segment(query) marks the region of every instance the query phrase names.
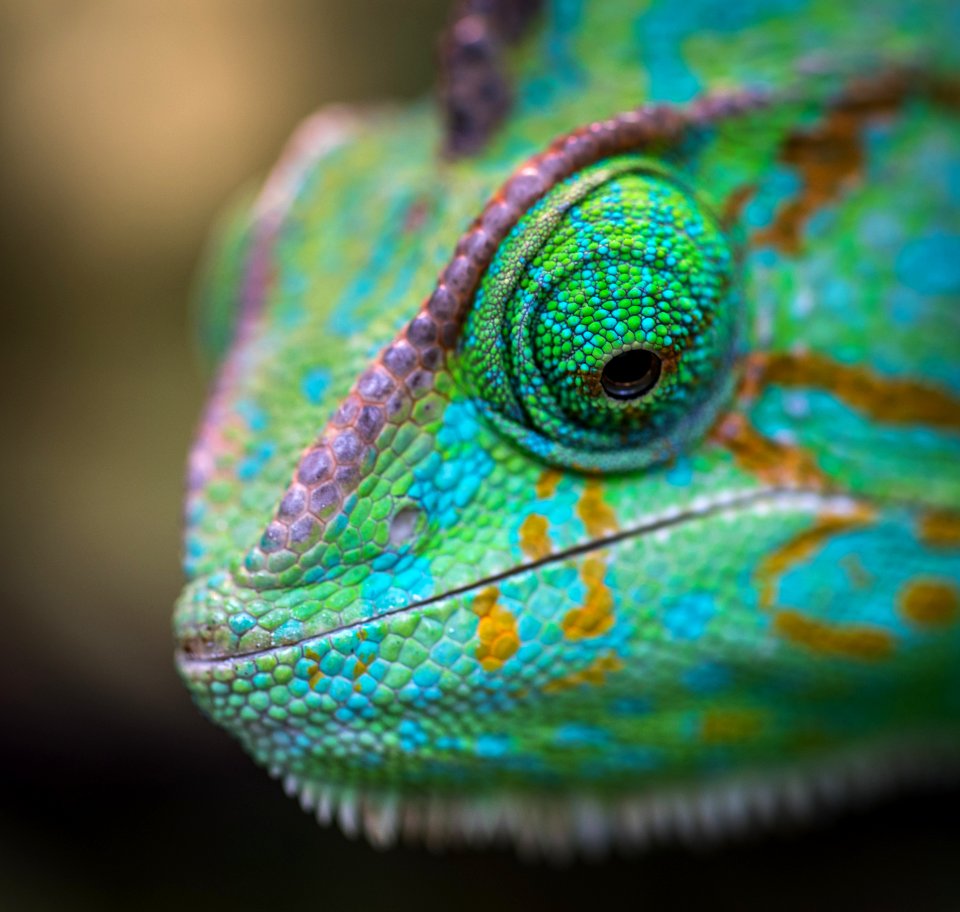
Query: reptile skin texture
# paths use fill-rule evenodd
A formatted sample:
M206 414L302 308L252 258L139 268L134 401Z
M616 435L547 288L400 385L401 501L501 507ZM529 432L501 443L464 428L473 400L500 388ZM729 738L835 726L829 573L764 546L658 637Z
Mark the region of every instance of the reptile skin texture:
M178 670L198 706L319 817L385 845L404 834L438 843L505 838L545 854L728 831L849 799L903 778L945 773L960 761L960 14L952 2L827 3L814 0L553 3L538 10L515 45L484 44L484 67L499 66L497 108L467 118L477 85L446 85L470 131L456 139L428 101L403 108L323 110L301 126L255 203L222 235L206 277L207 329L221 366L190 458L184 555L187 584L174 612ZM467 4L451 25L452 80L469 68L471 43L496 37L495 4Z

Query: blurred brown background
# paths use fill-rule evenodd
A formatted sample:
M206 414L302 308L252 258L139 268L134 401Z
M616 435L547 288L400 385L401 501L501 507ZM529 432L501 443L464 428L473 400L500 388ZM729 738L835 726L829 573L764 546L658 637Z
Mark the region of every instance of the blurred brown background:
M4 718L0 752L0 904L5 908L253 908L259 905L368 903L399 909L576 908L622 891L627 904L649 908L897 908L960 907L955 871L958 795L922 792L848 815L836 824L697 854L666 848L632 861L559 871L519 866L508 852L437 857L409 849L383 855L316 826L191 706L172 669L169 615L181 582L178 560L181 471L206 384L192 342L191 281L209 224L235 189L264 172L297 121L323 102L414 97L432 86L435 38L446 16L446 0L0 0L0 245L3 315L0 343L3 512L0 600L5 638L0 680Z

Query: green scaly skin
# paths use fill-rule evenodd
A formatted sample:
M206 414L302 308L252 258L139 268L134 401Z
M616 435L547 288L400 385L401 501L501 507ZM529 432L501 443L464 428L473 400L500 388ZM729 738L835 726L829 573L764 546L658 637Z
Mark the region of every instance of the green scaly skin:
M691 828L734 824L778 800L797 807L904 767L935 767L960 751L960 131L946 91L960 23L949 3L843 6L819 1L644 3L549 3L541 30L508 59L516 86L514 110L481 153L454 162L438 158L441 136L431 105L367 114L321 113L303 127L250 213L226 234L208 284L212 313L237 312L237 327L192 454L184 554L189 582L177 606L178 669L197 703L308 805L384 842L401 830L438 837L506 832L547 849L643 836L651 824ZM496 194L513 171L564 133L656 100L693 120L691 99L708 93L748 98L737 112L715 112L676 132L664 127L541 186L511 215L520 182ZM892 103L843 103L858 81L883 86L883 73L922 60ZM608 364L630 351L655 378L634 377L637 395L611 395ZM457 240L483 211L470 243Z

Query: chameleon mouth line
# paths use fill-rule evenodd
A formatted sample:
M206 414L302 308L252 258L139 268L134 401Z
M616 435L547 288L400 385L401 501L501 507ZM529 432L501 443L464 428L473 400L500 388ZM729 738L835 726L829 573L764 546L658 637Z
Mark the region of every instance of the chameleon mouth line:
M420 609L444 600L471 593L522 573L617 544L625 540L659 532L693 521L727 513L734 514L751 507L807 510L811 512L826 510L843 513L855 510L862 502L850 496L800 488L768 488L746 492L730 492L694 501L688 509L663 514L645 523L553 553L542 558L515 566L473 582L385 612L381 614L356 620L304 638L300 643L324 638L376 621ZM177 662L184 671L193 666L204 667L220 663L249 658L299 644L281 644L246 652L192 657L178 649Z

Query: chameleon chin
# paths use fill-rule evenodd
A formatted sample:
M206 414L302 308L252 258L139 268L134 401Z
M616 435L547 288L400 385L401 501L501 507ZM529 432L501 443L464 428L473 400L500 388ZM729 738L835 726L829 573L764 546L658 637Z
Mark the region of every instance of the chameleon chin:
M178 670L198 705L319 817L384 845L405 834L439 844L511 839L523 850L554 855L675 838L705 838L815 813L906 779L946 775L960 764L960 95L950 3L894 1L885 20L868 3L794 8L791 2L648 4L600 0L591 4L463 2L442 44L440 106L322 111L301 126L251 210L227 232L209 266L216 314L230 301L235 328L191 455L184 550L188 583L175 609Z

